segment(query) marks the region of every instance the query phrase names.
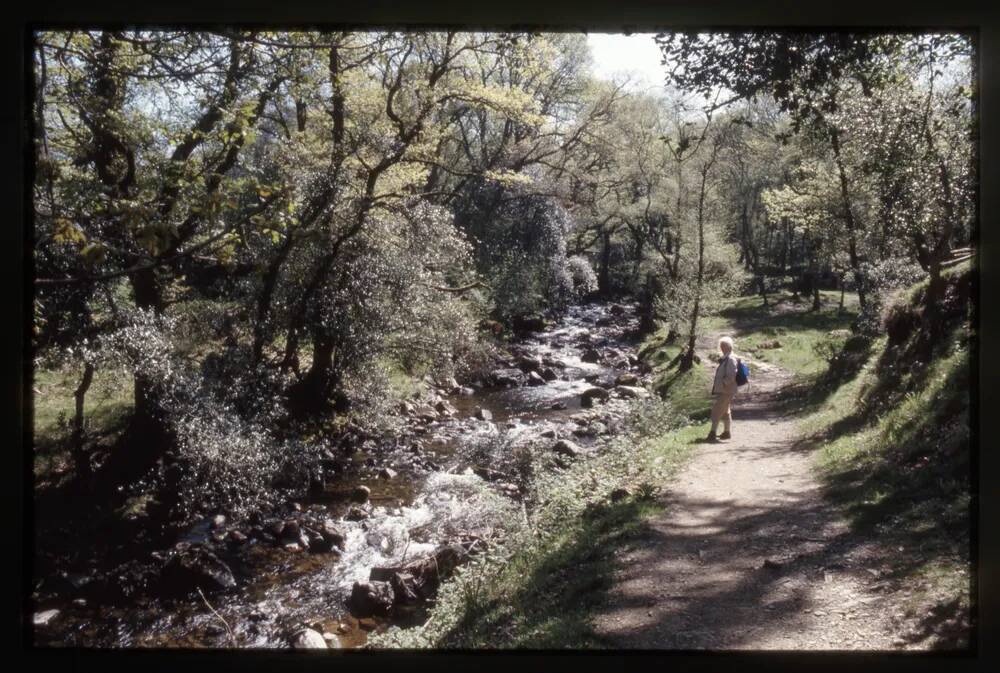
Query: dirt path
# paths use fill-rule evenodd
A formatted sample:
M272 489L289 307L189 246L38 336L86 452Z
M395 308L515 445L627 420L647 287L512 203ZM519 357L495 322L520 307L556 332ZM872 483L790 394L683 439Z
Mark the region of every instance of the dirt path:
M594 619L595 632L612 647L650 649L882 650L905 648L903 615L878 579L886 569L872 559L884 558L885 550L873 549L871 541L856 540L823 497L811 469L811 451L798 443L795 419L779 416L773 395L791 378L787 372L760 363L748 394L739 394L733 406L733 440L715 444L699 444L695 457L668 488L665 512L651 522L650 532L630 549L620 552L619 570L608 593L609 601ZM702 347L710 350L716 341L714 335ZM702 353L705 366L715 369Z

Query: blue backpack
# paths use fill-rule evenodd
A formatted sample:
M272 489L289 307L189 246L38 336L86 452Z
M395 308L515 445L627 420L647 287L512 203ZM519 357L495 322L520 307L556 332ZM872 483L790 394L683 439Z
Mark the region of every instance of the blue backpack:
M750 371L748 366L741 361L738 357L737 362L736 380L737 386L742 386L748 383Z

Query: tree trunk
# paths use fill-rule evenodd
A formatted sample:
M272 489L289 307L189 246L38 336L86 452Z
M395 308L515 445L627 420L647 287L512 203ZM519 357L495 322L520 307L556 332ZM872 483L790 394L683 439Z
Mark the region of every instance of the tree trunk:
M74 393L75 401L74 431L73 433L72 452L76 469L76 475L78 483L85 488L89 485L92 474L89 456L84 448L85 430L85 417L84 408L86 395L92 383L94 371L94 364L87 362L85 366L83 377L80 384Z
M604 231L602 237L602 247L598 278L598 291L601 296L608 296L610 293L610 283L609 274L611 247L610 238L610 232Z
M841 155L839 132L836 128L831 127L830 132L831 143L837 168L846 227L848 232L848 249L850 262L855 278L860 308L863 312L867 304L867 284L865 275L862 269L858 252L857 232L860 226L855 218L851 204L848 179Z

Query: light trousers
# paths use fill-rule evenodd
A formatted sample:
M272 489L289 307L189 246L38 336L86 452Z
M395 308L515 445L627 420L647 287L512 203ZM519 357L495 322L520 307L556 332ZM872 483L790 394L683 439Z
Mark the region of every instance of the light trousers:
M724 432L730 432L731 426L731 402L734 395L730 394L721 393L714 396L714 401L711 410L711 432L715 433L720 420L723 420Z

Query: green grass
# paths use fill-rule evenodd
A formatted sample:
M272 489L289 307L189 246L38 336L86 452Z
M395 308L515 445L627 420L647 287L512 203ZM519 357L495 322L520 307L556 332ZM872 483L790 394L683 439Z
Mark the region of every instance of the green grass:
M737 355L748 354L751 359L775 364L794 373L802 380L811 380L826 369L827 363L816 351L816 346L829 339L829 333L834 330L846 330L857 316L857 299L855 294L846 294L844 311L839 310L839 292L821 292L822 306L818 311L811 311L811 301L804 299L796 302L790 293L770 295L769 306L764 307L759 296L740 297L724 301L715 315L706 316L701 322L700 334L729 333L735 337ZM679 343L665 344L666 330L665 326L648 337L640 350L640 354L653 368L654 378L653 389L691 420L702 421L709 419L711 404L711 374L705 367L697 366L685 372L678 371L675 361L683 348ZM772 348L776 340L781 347ZM751 361L751 377L755 366Z
M815 311L811 310L811 300L795 301L790 293L771 295L769 307L762 307L760 297L742 297L732 301L720 311L720 318L735 332L736 352L748 354L754 359L773 364L801 376L818 374L826 369L827 362L817 355L815 346L825 340L831 331L848 329L857 315L857 296L851 292L846 295L844 311L839 310L839 292L821 292L821 308Z
M39 369L34 372L33 392L34 469L36 480L42 482L61 477L71 469L69 450L75 407L75 392L82 377L82 370L64 369ZM92 446L110 442L124 427L131 414L134 400L132 379L119 371L99 370L95 371L91 386L85 399L84 409L87 426L87 436Z

